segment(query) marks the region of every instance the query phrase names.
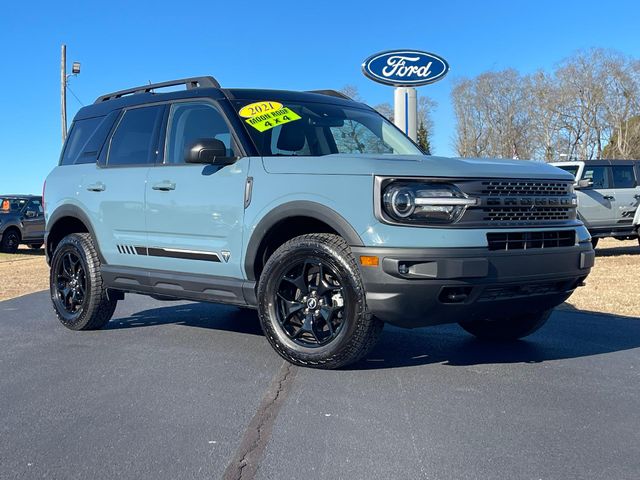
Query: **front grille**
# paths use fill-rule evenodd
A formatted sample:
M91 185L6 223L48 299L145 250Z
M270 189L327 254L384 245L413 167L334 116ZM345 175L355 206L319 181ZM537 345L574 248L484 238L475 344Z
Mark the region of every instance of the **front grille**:
M492 287L486 288L479 297L477 301L481 302L501 300L538 295L545 295L561 293L571 289L572 286L565 281L559 282L551 282L534 284L516 285Z
M487 233L487 238L489 250L494 251L521 250L549 248L568 247L574 246L576 237L574 230L562 230L560 231L528 232L495 232Z
M518 222L563 221L571 219L571 210L565 207L537 207L533 209L530 207L494 207L490 208L482 208L484 215L483 220L489 222Z
M570 184L566 182L527 181L523 180L512 181L510 180L499 180L497 181L482 181L482 187L481 194L489 196L560 196L570 195Z
M576 210L572 181L512 179L486 179L462 182L457 185L467 196L479 199L479 205L467 208L459 223L470 226L508 227L513 226L541 226L566 224L576 220Z

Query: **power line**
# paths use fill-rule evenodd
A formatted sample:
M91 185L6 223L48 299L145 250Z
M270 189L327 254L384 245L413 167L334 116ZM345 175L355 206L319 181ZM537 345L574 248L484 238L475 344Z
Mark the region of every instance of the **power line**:
M76 100L84 107L85 105L78 97L73 91L67 83L67 88Z

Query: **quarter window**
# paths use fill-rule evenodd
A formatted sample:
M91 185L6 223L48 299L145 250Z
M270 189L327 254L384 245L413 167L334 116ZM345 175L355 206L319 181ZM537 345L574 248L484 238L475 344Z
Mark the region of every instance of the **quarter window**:
M634 174L634 170L633 166L629 165L629 166L612 166L613 176L613 182L615 188L633 188L636 186L636 182Z
M597 189L605 189L612 188L611 185L610 178L609 167L601 166L586 166L583 175L583 179L590 180L593 182L592 188Z
M60 165L70 165L78 162L77 160L86 144L98 125L103 121L104 117L96 117L74 121L66 143Z
M162 118L163 106L152 106L132 109L125 111L111 140L107 162L107 166L140 165L155 162L157 141L157 131Z
M215 139L223 142L227 151L227 156L231 157L235 155L233 149L230 130L225 120L219 111L210 104L200 103L180 103L172 105L167 144L165 163L174 164L184 163L187 150L195 141L203 139Z

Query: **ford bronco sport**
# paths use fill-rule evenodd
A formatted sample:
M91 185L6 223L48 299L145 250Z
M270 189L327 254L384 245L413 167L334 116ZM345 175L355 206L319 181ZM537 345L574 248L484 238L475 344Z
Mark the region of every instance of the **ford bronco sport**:
M210 76L137 87L105 95L77 112L58 165L49 175L45 183L46 249L51 267L51 299L60 322L72 330L98 329L107 323L127 291L160 298L218 302L257 309L266 338L280 355L294 364L333 369L359 360L374 345L385 322L410 328L455 322L479 338L507 341L531 334L545 322L552 308L566 300L588 275L595 259L588 232L577 218L572 175L549 165L514 160L454 159L425 156L412 141L372 108L332 91L301 92L223 88ZM160 92L175 85L187 86L183 91Z
M637 239L640 243L640 170L640 160L590 160L586 161L559 162L552 164L571 173L575 177L576 182L574 187L577 191L578 205L578 215L588 229L592 237L592 242L595 248L600 238L611 237L621 240Z
M0 251L4 253L16 253L20 244L27 244L33 249L40 249L44 243L45 225L44 214L41 197L32 195L5 195L0 197Z

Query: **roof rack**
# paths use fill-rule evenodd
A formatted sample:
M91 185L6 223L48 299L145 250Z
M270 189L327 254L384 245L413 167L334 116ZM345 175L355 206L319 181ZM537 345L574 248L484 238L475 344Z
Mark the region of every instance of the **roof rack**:
M120 98L127 95L134 94L139 94L152 92L155 89L181 85L185 85L187 89L202 88L220 88L220 85L214 77L210 76L205 76L203 77L195 77L180 79L158 83L151 84L140 86L118 91L100 96L94 103L99 103L110 100Z
M338 91L329 89L324 89L322 90L312 90L307 92L309 93L313 93L332 96L349 100L353 100L350 97Z

